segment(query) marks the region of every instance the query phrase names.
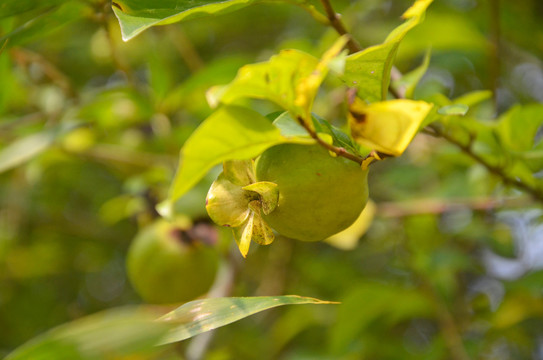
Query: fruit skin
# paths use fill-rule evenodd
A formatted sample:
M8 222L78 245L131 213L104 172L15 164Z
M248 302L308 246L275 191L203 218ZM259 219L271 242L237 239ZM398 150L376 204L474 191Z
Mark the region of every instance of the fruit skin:
M164 220L158 220L140 231L133 240L128 251L127 262L127 272L130 281L140 296L148 303L161 304L183 302L191 300L207 292L213 283L219 262L219 255L215 249L197 240L191 240L185 232Z
M327 150L317 145L281 144L267 150L256 160L256 181L269 181L277 184L279 191L279 201L276 209L263 217L268 224L282 235L292 238L305 241L317 241L322 240L345 229L355 221L363 209L368 199L367 170L362 170L359 164L341 157L332 157Z

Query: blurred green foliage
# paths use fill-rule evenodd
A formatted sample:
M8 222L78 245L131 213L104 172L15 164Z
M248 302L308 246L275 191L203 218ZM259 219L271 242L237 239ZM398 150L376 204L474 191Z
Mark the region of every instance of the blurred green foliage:
M217 251L235 264L236 274L230 296L296 294L343 302L339 305L294 307L270 311L217 330L203 358L208 359L538 359L543 357L543 232L541 203L510 185L520 180L541 191L543 104L543 5L541 1L442 0L430 5L425 21L407 35L400 46L396 66L405 74L422 64L427 47L432 49L430 64L413 97L450 107L452 100L470 93L472 103L465 118L452 114L444 121L454 125L452 135L466 145L474 133L478 137L472 146L483 159L506 170L513 182L507 182L442 138L419 134L403 156L371 165L370 196L377 204L377 216L355 250L343 251L324 243L303 243L279 237L271 247L254 247L245 261L228 251L231 239L220 240ZM295 48L319 57L338 36L294 4L265 2L222 15L149 29L125 44L109 1L96 0L65 2L49 1L8 1L0 6L0 137L0 356L52 327L104 309L142 302L127 281L125 266L126 251L137 230L158 217L154 207L166 197L183 143L211 111L204 96L209 87L231 82L240 66L265 60L282 49ZM363 47L382 43L412 1L336 0L333 5ZM315 112L339 127L345 124L344 88L330 78L315 101ZM203 203L211 175L179 202L178 210L196 221L207 221ZM192 344L186 340L172 349L160 348L156 358L180 358ZM279 109L273 105L255 100L250 106L263 115ZM493 90L494 98L480 96L479 90Z

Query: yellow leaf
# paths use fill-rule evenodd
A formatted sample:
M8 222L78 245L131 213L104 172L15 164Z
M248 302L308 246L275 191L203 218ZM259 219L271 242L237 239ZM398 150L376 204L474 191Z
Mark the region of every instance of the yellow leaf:
M239 227L233 228L233 232L235 240L241 253L245 259L248 254L251 242L251 239L253 235L254 213L252 211L249 217L246 222Z
M369 148L391 156L398 156L403 153L417 132L421 124L431 109L433 105L422 101L405 100L405 99L378 102L367 105L359 98L355 98L355 101L350 105L348 114L352 137L359 143Z
M306 77L297 84L296 88L294 104L303 111L303 119L307 120L311 119L311 109L318 90L321 84L326 76L331 65L341 54L342 50L348 41L349 40L348 36L342 36L325 52L313 71ZM343 68L345 58L341 59L341 68ZM312 128L313 124L310 122L308 125Z
M354 223L346 229L324 240L331 245L342 250L353 250L358 244L359 239L364 235L372 223L376 210L376 206L373 201L369 200L366 206Z
M419 17L424 14L424 13L429 5L431 4L433 0L417 0L411 7L406 10L402 16L402 18L407 19L415 17Z

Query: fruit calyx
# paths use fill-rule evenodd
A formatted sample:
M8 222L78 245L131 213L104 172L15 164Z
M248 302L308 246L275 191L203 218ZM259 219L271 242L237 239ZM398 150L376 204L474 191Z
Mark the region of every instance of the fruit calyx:
M252 240L261 245L269 245L274 241L274 235L272 229L263 219L261 213L269 214L276 208L279 198L279 193L277 184L268 181L256 182L253 160L234 160L223 163L223 171L213 183L206 198L206 209L211 219L218 225L232 227L235 240L243 257L247 255Z

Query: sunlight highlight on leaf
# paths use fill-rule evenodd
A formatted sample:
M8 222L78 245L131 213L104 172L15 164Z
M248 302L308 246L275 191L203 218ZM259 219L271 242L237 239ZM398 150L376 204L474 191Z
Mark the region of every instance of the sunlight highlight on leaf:
M157 1L147 0L142 1L134 0L114 0L112 3L112 8L120 24L123 40L128 41L147 29L154 26L171 24L180 21L221 14L237 10L255 3L261 2L264 0L204 0L178 1L161 0Z
M214 166L228 160L249 159L258 155L269 147L284 142L288 141L268 120L257 112L244 107L234 106L223 106L206 119L194 132L184 145L181 151L179 167L171 188L169 199L172 203L179 198L191 188Z
M276 307L285 305L306 304L337 304L337 302L324 301L318 299L293 295L272 297L268 296L260 297L245 297L213 298L193 301L185 304L161 318L169 324L180 324L168 334L162 342L164 344L180 341L210 330L226 325L262 311Z

